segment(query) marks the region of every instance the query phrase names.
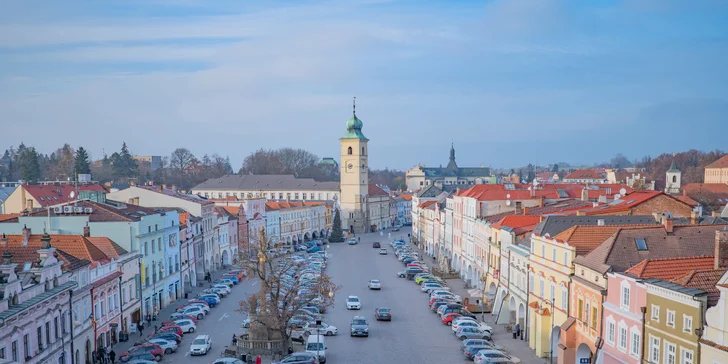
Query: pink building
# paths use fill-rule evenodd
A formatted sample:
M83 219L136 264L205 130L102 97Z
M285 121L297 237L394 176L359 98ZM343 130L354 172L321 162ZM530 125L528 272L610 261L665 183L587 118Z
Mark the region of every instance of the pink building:
M695 270L713 270L714 257L682 257L680 258L646 259L629 269L623 273L608 273L608 289L606 299L603 305L603 343L601 356L603 364L632 363L641 363L642 336L644 320L643 310L646 306L646 290L643 281L652 278L664 280L670 280ZM626 336L627 346L620 348L617 342L622 336Z

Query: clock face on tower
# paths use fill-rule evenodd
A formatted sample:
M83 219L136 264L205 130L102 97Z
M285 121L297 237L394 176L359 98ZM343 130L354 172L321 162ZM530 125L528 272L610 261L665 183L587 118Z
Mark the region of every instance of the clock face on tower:
M351 163L348 164L348 169L352 169L353 168L353 164Z

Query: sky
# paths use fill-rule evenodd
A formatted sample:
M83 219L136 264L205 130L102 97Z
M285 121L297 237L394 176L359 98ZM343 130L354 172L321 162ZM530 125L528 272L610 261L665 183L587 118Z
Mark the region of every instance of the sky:
M728 0L675 1L671 0L577 1L542 0L438 1L334 0L284 1L190 0L4 1L0 19L0 150L23 142L49 154L64 143L87 148L95 159L118 150L124 140L135 155L169 155L176 147L186 147L198 156L215 153L230 156L235 170L249 153L260 148L303 147L321 157L339 157L338 141L351 114L353 96L369 142L371 168L407 169L418 163L431 166L447 165L451 142L455 145L458 165L504 167L560 162L587 163L606 161L619 152L631 158L691 149L728 149Z

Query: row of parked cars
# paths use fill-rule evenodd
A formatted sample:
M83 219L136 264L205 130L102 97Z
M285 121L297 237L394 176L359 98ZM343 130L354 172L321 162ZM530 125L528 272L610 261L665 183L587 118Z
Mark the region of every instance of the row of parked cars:
M138 342L126 352L122 353L119 358L121 362L132 364L147 364L161 361L164 356L177 352L184 335L196 332L198 321L203 319L209 313L211 308L219 304L220 300L231 292L233 286L238 284L245 276L244 269L235 269L226 273L219 279L213 282L211 287L202 292L197 298L188 300L186 304L177 307L176 312L171 314L169 320L163 321L161 327L151 334L142 342ZM209 335L199 335L191 342L189 355L203 355L208 353L211 347L211 340Z
M338 330L335 326L327 324L323 321L326 310L325 300L317 286L326 267L329 256L314 240L298 251L284 256L280 256L277 264L281 278L281 285L280 289L283 295L292 290L296 289L294 299L305 302L305 306L295 305L298 311L293 314L288 323L291 330L291 340L305 345L305 351L292 353L274 364L298 364L305 363L310 364L325 363L327 347L324 336L338 335Z
M450 327L455 337L461 340L461 350L466 359L472 360L479 364L491 364L520 363L519 359L506 353L491 340L492 328L486 324L478 321L476 315L468 311L462 303L462 298L458 295L453 293L444 280L428 272L426 266L418 260L419 256L403 240L396 240L391 243L398 259L407 267L405 271L397 274L401 277L412 280L420 287L420 291L428 294L428 304L431 310L436 313L443 324Z

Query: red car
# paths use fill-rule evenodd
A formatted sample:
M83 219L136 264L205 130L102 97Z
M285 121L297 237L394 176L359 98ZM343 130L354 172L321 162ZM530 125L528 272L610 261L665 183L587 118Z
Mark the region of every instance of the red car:
M170 326L165 326L161 327L158 331L158 333L162 333L169 332L176 334L182 337L184 333L181 327L176 325L168 325Z
M157 361L161 360L164 354L164 350L156 344L148 343L143 344L135 346L129 349L129 351L121 354L119 358L122 361L127 361L129 357L142 354L147 353L151 354Z
M244 277L242 271L238 271L236 272L229 272L224 274L223 276L235 276L240 281L242 281Z
M209 303L205 302L207 301L196 299L190 299L189 301L188 299L188 304L195 303L199 303L204 305L208 307L209 309Z
M442 323L449 326L452 325L452 320L463 315L459 314L461 313L451 312L453 313L449 313L443 316L442 321Z

